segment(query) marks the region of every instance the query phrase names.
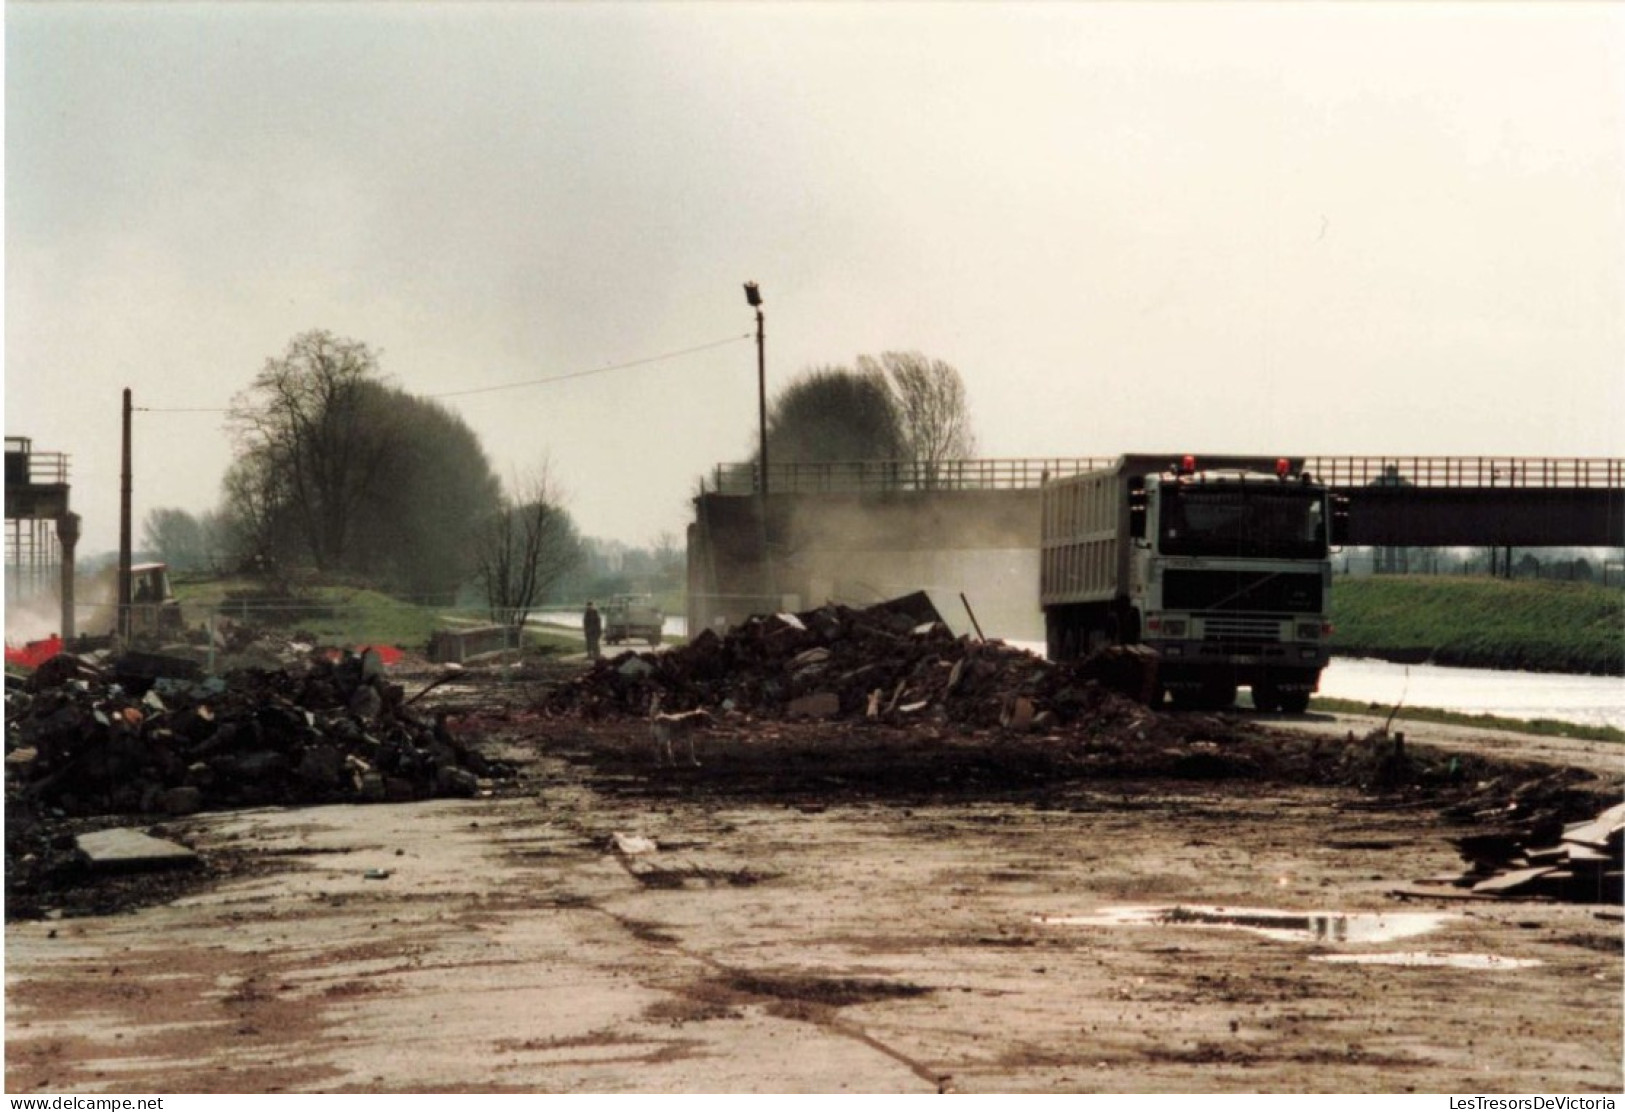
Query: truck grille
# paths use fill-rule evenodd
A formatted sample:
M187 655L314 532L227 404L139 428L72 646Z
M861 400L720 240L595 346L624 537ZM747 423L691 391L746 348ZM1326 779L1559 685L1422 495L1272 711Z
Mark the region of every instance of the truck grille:
M1227 616L1205 618L1203 625L1203 640L1210 642L1243 643L1278 643L1281 639L1282 622L1274 619L1252 618Z
M1163 605L1167 610L1302 613L1318 614L1323 608L1322 581L1319 572L1224 571L1208 569L1168 569L1164 575Z

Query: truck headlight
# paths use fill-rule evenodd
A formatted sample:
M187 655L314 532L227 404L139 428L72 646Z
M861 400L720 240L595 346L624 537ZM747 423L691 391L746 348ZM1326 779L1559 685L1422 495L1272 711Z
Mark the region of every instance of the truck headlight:
M1319 639L1320 629L1320 623L1299 622L1296 627L1296 636L1298 640L1314 641Z
M1184 637L1186 630L1186 621L1182 619L1164 619L1162 625L1165 636L1172 638Z

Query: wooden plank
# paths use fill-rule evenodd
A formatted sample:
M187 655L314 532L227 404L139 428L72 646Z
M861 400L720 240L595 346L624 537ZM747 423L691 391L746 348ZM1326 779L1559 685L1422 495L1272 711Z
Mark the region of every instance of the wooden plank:
M1604 811L1594 819L1584 822L1565 826L1563 840L1567 842L1578 842L1598 848L1609 848L1611 844L1617 846L1625 829L1625 804L1619 804Z
M1511 893L1527 887L1532 887L1538 879L1557 870L1549 866L1542 866L1511 871L1478 883L1473 886L1473 891L1477 893L1501 895Z
M1570 850L1568 846L1555 846L1553 847L1525 851L1524 855L1529 865L1536 866L1561 863L1568 858Z
M1470 877L1458 872L1433 875L1414 879L1411 883L1420 886L1445 886L1461 888L1469 885Z
M1403 889L1391 889L1386 894L1394 898L1436 901L1467 901L1490 902L1494 897L1462 891L1451 892L1433 891L1415 891Z
M1575 843L1567 846L1567 860L1571 862L1596 863L1607 863L1615 860L1615 856L1605 851L1593 848L1587 845Z

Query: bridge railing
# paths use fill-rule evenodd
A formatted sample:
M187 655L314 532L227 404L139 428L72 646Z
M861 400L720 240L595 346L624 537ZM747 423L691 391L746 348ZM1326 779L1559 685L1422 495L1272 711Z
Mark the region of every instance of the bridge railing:
M1109 465L1113 460L1105 458L955 459L935 463L907 460L836 461L812 463L769 463L768 476L770 493L858 493L900 491L1001 490L1036 489L1048 478L1063 477ZM717 465L713 477L712 494L747 495L756 492L759 468L755 462Z
M65 453L33 451L28 438L6 437L6 483L14 484L54 485L68 483L68 457Z
M1048 480L1111 466L1117 457L1075 457L1071 458L1010 458L943 461L935 464L906 460L873 460L770 464L768 471L770 493L874 493L878 492L1035 489ZM1475 456L1333 456L1305 458L1304 465L1315 477L1336 487L1407 485L1425 487L1625 488L1625 458L1542 458ZM758 490L759 468L755 462L717 464L708 493L748 496Z
M1428 487L1486 488L1501 487L1560 488L1625 488L1625 458L1565 458L1421 456L1403 457L1370 456L1366 457L1322 457L1306 459L1304 466L1319 479L1335 487L1405 485Z

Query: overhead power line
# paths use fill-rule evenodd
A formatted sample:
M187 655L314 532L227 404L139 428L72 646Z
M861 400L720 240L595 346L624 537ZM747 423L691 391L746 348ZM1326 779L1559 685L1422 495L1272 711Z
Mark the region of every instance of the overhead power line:
M612 365L588 369L551 376L483 387L418 395L429 398L445 398L471 395L543 385L643 366L678 358L751 339L751 334L747 333L711 342ZM134 412L162 413L229 413L231 408L155 407L132 407Z
M542 385L632 368L681 357L751 339L751 335L747 333L687 348L617 364L506 384L424 395L430 398L441 398L463 396Z

